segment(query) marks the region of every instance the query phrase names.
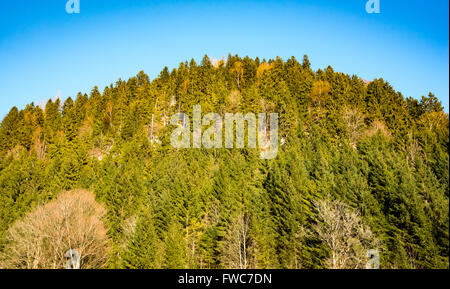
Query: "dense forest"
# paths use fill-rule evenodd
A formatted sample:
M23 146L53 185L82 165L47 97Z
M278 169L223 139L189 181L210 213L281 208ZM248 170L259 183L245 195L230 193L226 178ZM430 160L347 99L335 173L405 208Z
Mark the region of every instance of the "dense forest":
M438 99L432 93L419 99L404 96L383 79L366 80L335 71L331 68L312 70L307 55L300 62L293 57L285 61L280 58L269 60L229 55L226 59L212 60L206 55L199 64L192 60L171 71L166 67L152 82L143 71L126 81L120 80L101 91L95 86L89 94L80 93L74 98L48 100L45 105L28 104L23 110L13 107L3 120L0 129L0 268L61 268L65 265L64 253L71 248L81 250L81 268L365 268L367 249L379 250L381 268L449 268L449 118ZM169 142L174 127L169 124L170 117L177 112L192 114L193 105L201 105L203 113L278 113L280 146L277 158L269 160L260 159L258 149L174 149Z

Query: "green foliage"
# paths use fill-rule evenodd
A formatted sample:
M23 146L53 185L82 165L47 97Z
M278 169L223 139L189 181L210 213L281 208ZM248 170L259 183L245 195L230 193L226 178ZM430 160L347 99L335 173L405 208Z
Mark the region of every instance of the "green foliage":
M39 204L51 200L61 191L80 188L93 190L107 210L106 224L112 244L107 265L112 268L323 268L331 249L311 232L320 221L314 204L321 200L339 200L355 212L360 212L361 218L379 241L382 268L449 268L449 120L440 103L432 93L420 100L405 98L383 79L367 82L358 77L336 72L330 67L314 72L306 55L300 63L293 57L284 62L280 57L270 61L229 55L226 60L212 60L206 55L198 65L193 59L170 71L167 67L152 82L143 71L126 81L120 80L101 91L95 86L89 95L78 93L76 98L49 100L44 108L30 104L23 111L13 106L0 125L0 251L6 229ZM202 105L202 113L216 112L222 115L227 112L279 112L280 136L283 141L276 160L260 160L258 151L250 149L207 149L174 150L168 141L172 130L168 120L174 113L184 112L191 116L192 105Z

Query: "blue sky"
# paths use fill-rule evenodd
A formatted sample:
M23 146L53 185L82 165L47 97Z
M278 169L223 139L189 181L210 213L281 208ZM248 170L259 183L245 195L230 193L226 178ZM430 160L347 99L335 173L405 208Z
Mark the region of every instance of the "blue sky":
M369 80L382 77L405 95L419 98L431 91L444 103L445 111L449 112L449 2L445 0L380 0L381 14L367 14L364 8L367 0L253 1L198 1L80 0L81 14L67 14L65 10L66 0L0 0L0 117L4 116L14 105L20 108L31 102L39 103L60 94L63 99L80 91L89 92L95 84L102 88L120 78L127 79L143 70L152 78L156 77L165 65L173 69L181 62L194 58L199 62L204 54L217 59L229 53L264 58L280 56L284 59L294 56L299 59L307 53L314 69L323 68L330 65L337 71L358 75Z

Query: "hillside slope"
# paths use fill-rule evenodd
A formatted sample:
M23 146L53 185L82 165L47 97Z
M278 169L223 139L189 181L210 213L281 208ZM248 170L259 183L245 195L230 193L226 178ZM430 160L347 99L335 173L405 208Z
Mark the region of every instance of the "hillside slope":
M76 189L91 190L107 210L105 224L111 244L105 266L113 268L361 268L365 266L367 249L379 249L382 268L449 268L449 119L436 97L432 94L419 100L404 97L381 78L368 82L358 77L336 72L330 67L313 72L306 55L301 63L294 58L284 61L279 58L269 61L231 55L225 60L211 62L206 56L199 65L193 59L170 72L166 67L153 82L142 72L126 81L120 80L100 92L96 86L89 95L80 93L75 99L49 100L43 108L31 104L21 111L14 107L3 120L0 129L0 217L1 251L9 249L8 228L35 208L57 197L60 192ZM274 160L261 160L256 149L174 149L170 144L170 135L175 127L168 124L173 113L182 112L192 116L193 105L201 105L203 113L279 113L279 137L285 141Z

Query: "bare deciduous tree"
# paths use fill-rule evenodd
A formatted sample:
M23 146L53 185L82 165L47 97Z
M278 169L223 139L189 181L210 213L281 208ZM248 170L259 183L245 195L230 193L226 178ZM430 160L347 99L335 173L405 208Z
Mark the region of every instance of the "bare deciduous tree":
M66 263L65 254L70 249L76 249L81 258L81 268L101 268L105 264L108 248L108 241L102 219L106 211L103 206L96 202L93 193L81 190L62 192L55 200L37 208L22 219L13 224L7 232L6 239L7 243L0 257L0 268L48 269L59 269L64 268Z
M329 98L329 95L331 88L330 84L326 81L320 81L322 80L314 82L310 95L312 101L315 106L320 107L325 103L326 103Z
M352 146L356 148L357 139L359 138L361 134L364 127L364 122L365 118L364 115L355 108L349 107L345 107L342 116L344 120L348 130Z
M358 212L350 208L342 202L338 200L322 200L316 204L316 206L320 220L318 223L313 226L315 235L329 247L330 251L330 256L326 263L327 267L333 269L356 268L363 268L366 261L366 252L371 246L375 244L375 239L370 229L362 223Z
M232 224L225 238L224 247L222 258L223 263L226 265L226 268L241 269L247 269L249 265L248 262L248 248L249 230L250 220L248 215L241 212Z
M236 81L238 89L240 89L241 83L241 81L243 77L244 70L243 63L239 61L237 61L232 65L234 66L230 69L230 73L235 76Z

